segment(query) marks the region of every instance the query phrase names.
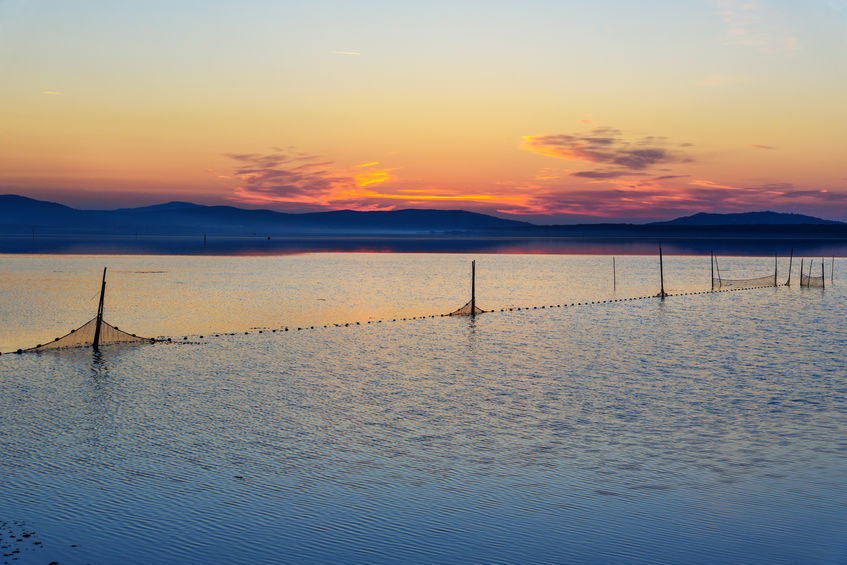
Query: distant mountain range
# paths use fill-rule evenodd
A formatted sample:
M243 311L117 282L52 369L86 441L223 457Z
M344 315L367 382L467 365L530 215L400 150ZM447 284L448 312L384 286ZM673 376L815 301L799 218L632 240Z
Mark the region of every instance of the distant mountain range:
M80 210L59 204L13 195L0 195L0 234L79 235L186 235L234 236L393 235L413 234L444 235L488 235L554 237L562 236L583 237L651 237L678 234L682 236L716 235L743 236L815 234L823 231L838 238L847 232L847 224L808 216L763 211L735 214L716 214L700 213L665 222L640 225L620 223L544 226L460 210L430 210L410 209L393 211L365 212L348 210L307 213L287 213L222 206L208 206L184 202L173 202L145 207L110 210Z
M826 225L841 224L842 222L827 220L801 214L787 213L780 213L768 211L719 214L701 212L690 216L682 217L673 220L660 222L654 222L648 225L659 226L663 225L672 226L712 226L729 225L736 226L767 225Z
M254 210L225 206L208 206L184 202L173 202L157 205L108 211L79 210L55 203L37 200L15 195L0 195L0 234L29 233L33 230L41 234L184 235L204 233L235 236L261 235L338 234L344 233L369 234L459 232L512 228L531 227L529 223L498 218L482 214L458 210L424 210L416 209L364 212L347 210L296 214L262 210Z

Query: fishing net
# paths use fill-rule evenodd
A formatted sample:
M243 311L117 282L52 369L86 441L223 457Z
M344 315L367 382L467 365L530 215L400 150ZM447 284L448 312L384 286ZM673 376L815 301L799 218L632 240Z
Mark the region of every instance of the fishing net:
M80 327L70 332L66 335L46 344L40 344L26 351L37 351L92 346L97 324L97 318L95 317ZM149 343L155 341L154 339L141 337L123 331L102 320L99 339L99 345L106 345L122 343L130 344L137 343Z
M449 316L467 316L479 314L485 312L484 310L478 307L472 305L472 301L468 301L465 305L458 309L450 313Z
M813 276L801 273L800 278L800 287L810 287L825 288L824 276Z
M741 288L762 287L775 286L775 279L774 275L769 275L767 276L744 279L731 279L713 278L713 285L715 289L726 289Z

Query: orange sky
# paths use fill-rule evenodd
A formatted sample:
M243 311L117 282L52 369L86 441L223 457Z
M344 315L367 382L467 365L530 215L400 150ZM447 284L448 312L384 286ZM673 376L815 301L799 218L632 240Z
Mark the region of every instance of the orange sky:
M847 141L847 2L795 4L758 0L705 0L645 7L629 2L437 2L419 5L378 2L248 3L211 2L200 8L153 3L131 7L84 1L63 6L38 1L0 3L0 61L7 77L0 85L0 190L81 207L111 208L179 200L293 211L336 209L458 208L560 222L613 219L664 219L701 211L731 212L770 209L847 220L847 175L843 156Z

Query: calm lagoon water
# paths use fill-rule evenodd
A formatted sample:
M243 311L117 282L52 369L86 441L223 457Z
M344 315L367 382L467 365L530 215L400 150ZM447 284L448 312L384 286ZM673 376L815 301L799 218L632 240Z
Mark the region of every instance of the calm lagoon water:
M321 254L271 257L79 256L0 256L0 352L42 343L93 317L102 266L109 266L106 319L134 333L190 338L180 343L0 356L0 556L16 563L769 563L847 563L847 391L845 293L837 259L835 284L825 289L778 288L505 312L462 318L390 319L448 312L468 300L468 255ZM617 287L613 289L609 256L498 255L477 258L478 305L485 308L536 306L653 295L659 289L656 257L617 257ZM666 286L674 293L708 289L709 257L666 257ZM726 277L760 276L773 271L773 258L735 257L720 261Z

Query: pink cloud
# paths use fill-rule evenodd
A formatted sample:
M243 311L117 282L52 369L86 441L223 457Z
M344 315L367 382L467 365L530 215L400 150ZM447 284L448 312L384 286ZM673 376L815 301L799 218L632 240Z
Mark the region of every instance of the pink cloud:
M523 148L544 155L566 160L603 165L601 170L573 171L572 176L599 179L641 175L657 166L683 162L691 162L691 158L680 153L678 149L672 150L666 138L651 136L629 139L619 130L607 127L600 127L584 133L539 135L523 137ZM677 144L678 147L691 144Z

